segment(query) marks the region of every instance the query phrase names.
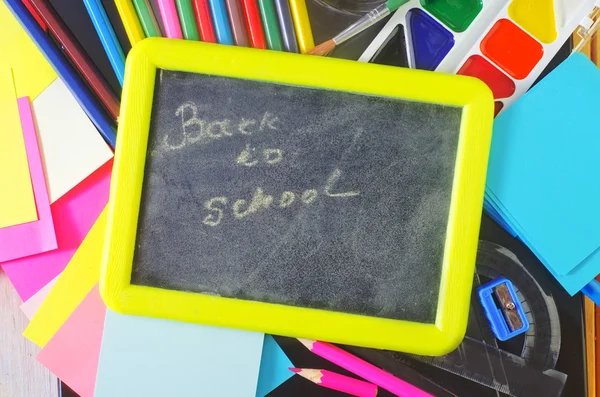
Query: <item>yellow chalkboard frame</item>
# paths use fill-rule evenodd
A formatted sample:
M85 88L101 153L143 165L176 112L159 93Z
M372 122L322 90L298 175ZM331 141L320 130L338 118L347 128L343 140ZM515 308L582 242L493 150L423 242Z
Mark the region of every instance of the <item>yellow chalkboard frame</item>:
M476 255L493 118L493 99L490 90L481 82L473 78L375 65L342 60L185 41L152 38L139 42L128 56L111 189L100 285L101 294L108 307L117 312L257 331L279 335L322 340L345 344L401 351L425 355L442 355L456 348L465 335ZM463 112L445 246L436 319L434 325L213 296L130 284L140 204L156 73L157 69L173 70L343 91L432 103L463 108Z

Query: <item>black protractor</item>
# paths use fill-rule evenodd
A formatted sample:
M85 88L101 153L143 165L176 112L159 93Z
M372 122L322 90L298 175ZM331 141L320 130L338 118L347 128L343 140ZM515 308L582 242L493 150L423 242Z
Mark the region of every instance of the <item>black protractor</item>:
M505 342L501 342L494 338L476 293L473 293L467 335L457 350L445 356L437 357L406 356L399 354L395 354L396 359L410 365L419 372L437 380L443 386L464 396L476 393L481 396L488 395L485 390L478 390L483 385L490 389L491 395L506 395L518 397L551 396L560 396L566 381L566 375L554 370L560 349L560 325L558 311L553 297L538 283L513 252L500 245L481 240L477 257L477 270L474 280L474 290L481 284L501 276L505 277L512 281L530 323L528 332ZM472 382L470 394L462 394L465 390L464 383L457 389L454 380L457 375Z
M560 349L561 335L560 322L557 308L553 297L546 292L511 251L497 244L485 241L480 241L477 259L477 273L481 283L503 276L512 281L530 324L530 328L526 333L504 342L497 341L499 349L518 355L524 358L528 366L539 370L554 369L557 361ZM480 305L471 305L480 309Z
M453 352L443 357L428 357L408 355L391 352L381 352L381 354L408 366L446 390L458 396L496 396L505 395L517 397L560 397L568 376L554 369L557 362L561 343L561 330L558 312L554 299L550 293L543 288L510 250L500 245L486 241L480 241L477 259L477 270L474 280L474 290L481 284L498 277L503 276L511 280L530 323L528 332L505 342L498 341L493 335L476 293L472 295L471 308L467 333L463 343Z

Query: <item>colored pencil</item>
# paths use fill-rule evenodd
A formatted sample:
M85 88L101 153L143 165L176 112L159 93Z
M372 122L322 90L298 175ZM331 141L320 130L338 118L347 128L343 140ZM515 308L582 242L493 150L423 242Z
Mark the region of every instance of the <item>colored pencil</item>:
M291 12L294 23L299 49L302 54L306 54L314 48L314 42L307 8L305 0L289 0Z
M260 13L257 0L241 0L248 29L250 43L252 47L266 50L267 46Z
M363 360L331 344L324 342L313 341L304 339L297 339L306 347L315 354L380 387L389 391L394 394L399 396L422 397L435 397L430 394Z
M121 86L123 85L125 66L125 56L112 26L101 2L101 0L83 0L84 3L96 30L113 69Z
M226 5L229 16L229 20L231 25L231 29L234 41L237 46L241 46L248 47L249 45L248 32L240 0L225 0Z
M598 307L595 307L594 319L595 321L595 361L596 359L595 366L595 381L596 391L595 389L596 396L600 396L600 365L598 364L598 360L600 357L600 310L598 310ZM600 276L596 276L596 280L600 281Z
M362 397L376 397L379 389L371 383L363 381L325 370L310 369L290 368L291 371L308 380L320 386L345 393L353 396Z
M595 316L595 303L586 297L584 297L584 312L585 338L587 383L588 397L595 397L596 391L596 331L595 327L596 323Z
M210 8L208 0L194 0L194 9L198 26L199 33L202 41L207 42L216 43L217 40L210 12Z
M132 46L146 37L139 19L135 9L131 0L115 0L116 6L122 21L129 40Z
M192 0L176 0L176 3L183 36L186 40L190 40L199 41L200 37L197 25L197 23L192 3Z
M47 27L48 30L60 44L69 58L109 113L116 121L119 113L119 104L116 97L109 88L108 84L95 65L53 8L49 5L47 0L29 0L32 7L33 16L37 16L44 22L42 27Z
M41 27L20 0L4 0L5 3L46 58L77 100L100 133L110 146L114 149L116 140L116 135L114 127L114 123L95 100L82 79L69 63L65 56Z
M385 3L380 5L363 16L333 38L313 48L308 54L314 55L325 56L329 54L334 50L336 46L346 41L382 20L403 5L407 3L410 0L389 0Z
M165 33L166 37L170 38L179 39L183 39L183 35L177 11L174 0L159 0L158 3L160 9L161 17L165 29Z
M137 13L142 27L147 38L148 37L160 37L161 33L160 28L153 11L150 5L147 0L133 0L133 4Z
M47 27L48 28L43 20L40 16L35 10L31 2L31 0L22 0L23 3L30 13L38 23L44 31L47 31Z
M260 11L267 43L269 49L277 51L283 51L283 47L277 15L275 8L274 0L258 0L258 3Z
M233 37L225 3L225 0L209 0L209 3L215 31L218 43L223 44L232 45L234 44Z
M283 45L284 50L288 52L299 53L295 31L288 0L274 0L277 15L280 28Z

